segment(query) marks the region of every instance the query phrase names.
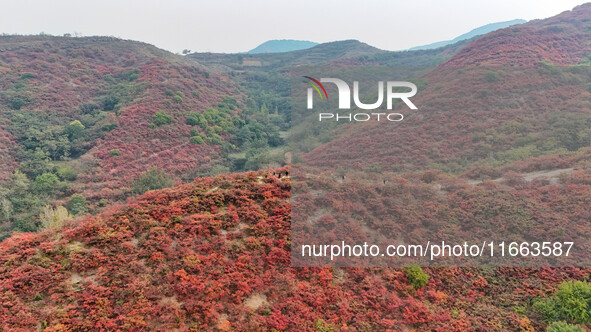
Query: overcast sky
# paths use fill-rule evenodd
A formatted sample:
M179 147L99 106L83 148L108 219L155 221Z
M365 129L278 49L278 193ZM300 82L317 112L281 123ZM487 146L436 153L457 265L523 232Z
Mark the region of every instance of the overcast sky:
M0 0L0 33L37 34L41 32L57 35L76 32L85 36L96 35L107 35L147 42L176 53L183 50L221 52L238 52L247 51L270 39L294 39L321 42L348 39L356 39L385 50L398 50L452 38L485 24L519 18L528 20L549 17L586 2L579 0L328 0L301 0L291 1L269 0L238 0L234 1L218 0L99 0Z

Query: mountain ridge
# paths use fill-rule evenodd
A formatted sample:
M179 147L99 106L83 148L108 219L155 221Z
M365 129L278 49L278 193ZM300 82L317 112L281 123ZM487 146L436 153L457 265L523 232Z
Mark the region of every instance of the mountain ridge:
M284 39L279 40L269 40L259 45L246 53L250 54L267 53L278 53L287 52L305 49L313 47L319 44L318 43L309 41L300 40Z
M513 20L500 22L490 23L471 30L468 32L449 40L436 42L424 45L412 47L408 50L421 50L437 48L441 47L458 42L464 40L473 38L479 36L501 29L509 27L514 25L526 23L526 20L518 19Z

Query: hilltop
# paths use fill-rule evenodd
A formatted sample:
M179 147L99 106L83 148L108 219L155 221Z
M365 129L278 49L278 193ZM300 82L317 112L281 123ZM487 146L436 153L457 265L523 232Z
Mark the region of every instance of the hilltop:
M416 46L409 49L410 50L419 50L432 49L441 47L461 41L469 39L479 36L501 29L509 27L515 25L522 24L527 22L526 20L518 19L508 21L492 23L476 28L451 40L442 41L420 46Z
M280 40L270 40L265 42L261 44L255 48L246 53L252 54L265 53L278 53L287 52L305 49L313 47L319 44L318 43L307 41L284 39Z
M481 37L457 54L448 64L457 66L466 65L486 64L511 66L516 65L535 65L542 61L560 65L576 64L583 59L589 56L591 45L590 33L588 29L591 9L591 2L547 19L531 21L527 23L495 31Z
M289 66L304 65L323 65L339 59L355 58L366 55L371 55L384 52L372 46L356 40L345 40L319 44L309 48L287 52L278 53L240 54L208 53L195 53L189 54L189 57L206 66L215 68L216 66L224 65L232 69L257 68L270 71L285 69Z

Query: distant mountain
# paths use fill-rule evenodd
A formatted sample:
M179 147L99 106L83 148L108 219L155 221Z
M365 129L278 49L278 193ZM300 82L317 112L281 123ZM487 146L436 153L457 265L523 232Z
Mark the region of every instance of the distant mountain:
M519 24L522 24L528 21L521 19L517 19L509 21L488 24L474 29L451 40L437 42L425 45L410 48L410 50L417 50L434 49L478 36L483 35L496 30Z
M284 39L282 40L270 40L265 42L253 49L246 53L252 54L267 53L277 53L293 51L307 49L315 46L319 44L314 42L309 41L293 40Z
M357 58L387 52L356 40L345 40L319 44L309 48L281 53L235 54L209 53L194 53L189 55L189 58L196 60L203 65L209 68L216 68L223 71L220 65L235 69L246 67L253 68L257 67L267 71L271 69L284 68L285 66L302 65L322 65L336 60Z

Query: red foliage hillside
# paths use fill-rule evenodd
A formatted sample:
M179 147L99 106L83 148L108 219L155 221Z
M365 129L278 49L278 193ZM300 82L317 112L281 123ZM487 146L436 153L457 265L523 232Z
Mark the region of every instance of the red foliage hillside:
M341 131L334 140L306 154L303 158L308 165L333 168L340 166L361 169L370 164L379 164L385 170L395 171L432 168L455 172L463 171L475 164L501 165L531 157L575 151L589 145L588 130L591 119L591 68L587 56L591 55L591 31L588 24L591 20L591 5L584 5L550 19L535 21L523 26L511 27L483 36L459 51L445 63L440 65L422 77L423 86L412 100L419 110L412 111L402 105L398 110L406 117L399 123L369 122L355 125L357 130Z
M465 66L480 64L511 66L520 65L535 65L544 60L557 64L564 65L577 63L581 59L590 55L591 43L591 32L588 28L591 24L591 4L585 4L547 19L531 21L525 24L499 30L485 35L461 50L447 61L446 65Z
M533 314L528 320L513 308L544 294L561 279L589 277L589 271L578 269L507 269L487 270L447 268L425 270L431 278L426 287L414 289L403 269L317 268L290 268L290 178L277 179L270 170L199 179L193 183L159 191L151 191L125 205L68 224L64 229L14 235L0 244L0 329L10 331L26 331L37 329L48 331L93 330L165 331L176 330L213 330L228 331L279 330L317 331L404 330L408 329L454 331L498 329L513 330L542 326Z
M211 74L180 56L163 51L147 44L104 37L77 38L41 36L1 36L0 41L0 70L2 74L0 85L2 107L6 109L15 108L21 113L31 112L32 116L43 117L43 122L65 125L85 115L84 106L103 103L108 96L118 96L117 106L101 123L112 125L114 129L86 145L88 150L72 165L82 171L73 189L92 200L121 198L129 186L131 180L151 167L155 166L173 175L179 175L206 163L219 152L219 146L207 144L189 144L191 128L185 121L187 112L200 113L230 95L237 99L242 98L236 87L229 79L218 74ZM6 177L15 167L14 137L20 130L11 127L12 123L7 115L3 115L0 139L0 178ZM152 118L156 110L163 110L172 116L172 123L151 129ZM22 105L10 104L17 98L23 100ZM109 155L111 150L118 150L120 154L116 156Z

